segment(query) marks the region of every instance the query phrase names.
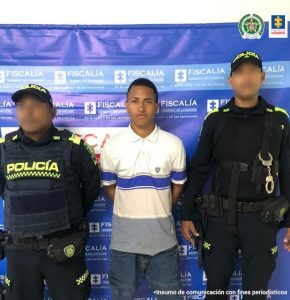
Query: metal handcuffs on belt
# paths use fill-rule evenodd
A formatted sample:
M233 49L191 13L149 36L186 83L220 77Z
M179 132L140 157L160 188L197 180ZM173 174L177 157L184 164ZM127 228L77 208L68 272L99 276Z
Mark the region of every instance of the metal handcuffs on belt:
M274 190L275 186L274 180L272 175L271 172L271 167L273 163L273 157L270 152L268 152L269 160L264 160L260 152L258 155L259 160L261 161L262 165L266 167L268 172L268 176L266 176L265 189L268 194L272 194Z

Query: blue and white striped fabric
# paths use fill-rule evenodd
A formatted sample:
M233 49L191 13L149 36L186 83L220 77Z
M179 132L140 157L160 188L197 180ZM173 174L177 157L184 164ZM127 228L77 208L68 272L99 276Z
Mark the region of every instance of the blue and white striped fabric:
M130 126L109 140L103 149L101 155L102 182L104 186L116 185L113 214L113 227L111 249L127 252L139 253L153 255L170 248L177 244L173 217L171 211L172 207L171 184L184 184L186 180L186 160L184 147L180 139L156 126L153 132L147 138L142 138L134 133Z

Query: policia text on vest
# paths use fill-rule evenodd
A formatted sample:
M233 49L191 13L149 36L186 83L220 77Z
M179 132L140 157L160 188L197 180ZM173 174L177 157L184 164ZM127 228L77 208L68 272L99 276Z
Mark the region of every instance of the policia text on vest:
M233 88L235 96L224 106L209 113L204 122L196 152L190 164L188 184L184 196L182 212L182 230L185 237L189 241L196 240L199 253L199 264L204 266L207 279L207 291L219 290L224 291L223 295L217 296L208 295L205 299L227 299L226 294L239 249L242 255L243 290L253 292L257 290L267 291L270 278L275 266L278 249L276 243L276 235L279 227L284 226L288 228L284 243L285 250L290 250L290 216L288 211L290 198L290 162L289 117L286 111L278 107L268 104L258 93L265 77L259 55L250 51L244 51L236 56L231 64L231 73L229 77L229 83ZM213 169L211 193L200 195L204 183L211 169ZM266 295L252 295L244 295L244 300L253 299L266 299ZM281 196L277 196L278 184L280 188Z
M90 291L90 276L85 264L84 251L84 246L88 237L87 215L99 193L100 187L100 176L93 149L77 136L66 130L60 131L54 127L52 121L56 113L49 91L42 87L30 83L12 95L12 99L16 104L16 112L20 127L17 131L8 134L0 139L1 173L1 179L0 183L1 195L4 200L4 218L6 233L5 251L7 258L7 274L5 278L5 300L43 300L44 280L48 287L49 293L53 300L73 300L88 299Z

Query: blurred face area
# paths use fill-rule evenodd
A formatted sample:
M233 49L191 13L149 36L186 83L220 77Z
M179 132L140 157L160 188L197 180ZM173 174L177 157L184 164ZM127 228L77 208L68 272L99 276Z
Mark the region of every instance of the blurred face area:
M263 82L265 78L265 73L260 71L262 70L255 64L246 62L241 64L232 74L228 79L229 85L234 89L235 95L241 99L246 100L250 100L258 95Z
M56 114L56 110L48 104L36 98L35 96L27 94L22 97L16 104L16 114L19 124L23 131L31 134L40 132L44 130L49 129Z
M150 128L155 124L155 116L157 112L158 108L158 103L156 103L156 99L154 91L151 88L143 86L133 86L129 92L127 98L126 107L129 115L131 119L131 125L141 129L145 129Z

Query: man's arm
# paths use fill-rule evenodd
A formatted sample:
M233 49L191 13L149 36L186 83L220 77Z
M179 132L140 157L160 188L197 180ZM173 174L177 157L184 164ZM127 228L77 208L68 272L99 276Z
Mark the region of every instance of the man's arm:
M4 193L6 181L4 175L3 165L2 167L1 165L0 170L0 195L3 200L4 200ZM3 136L1 139L0 137L0 161L2 160L1 157L2 153L1 153L3 150L3 146L1 144L3 144L5 140L5 139Z
M172 207L176 207L175 206L180 198L184 187L184 184L176 184L172 183L171 187L172 201Z
M210 115L204 121L196 151L195 155L193 157L189 167L189 177L183 199L183 202L181 216L182 223L181 224L181 228L184 238L193 245L195 244L194 240L192 236L198 237L199 235L192 220L197 219L196 204L194 200L196 196L200 193L208 175L212 165L213 139L213 132L216 125L216 112L214 115Z
M280 151L279 164L279 182L281 195L284 196L290 203L290 183L289 185L290 179L290 130L289 123L288 119L283 122L284 127L282 135L281 147ZM284 246L285 250L290 251L290 210L284 215L283 226L287 228L287 231L284 240Z
M106 193L112 202L114 202L116 187L116 185L112 185L108 186L104 186L104 189Z
M116 187L117 179L116 171L110 154L110 147L109 142L107 142L102 150L100 162L101 168L102 185L106 193L112 202L114 202L115 196Z
M195 206L194 198L200 193L209 173L212 166L213 140L213 132L216 125L216 117L217 113L208 116L204 121L196 151L191 161L189 166L189 170L188 174L189 176L186 188L184 193L182 211L181 220L188 221L192 221L194 212Z
M81 185L82 198L83 202L84 213L87 214L92 207L96 198L99 196L100 190L100 173L99 168L96 162L95 154L93 148L86 143L82 140L78 146L74 146L73 151L73 155L72 159L74 160L74 164L78 165L79 174Z
M172 204L172 208L175 207L175 206L180 198L183 191L184 185L187 179L186 168L186 154L184 146L181 140L178 140L174 151L172 154L173 159L172 160L171 181L171 188Z
M0 175L0 195L3 200L4 200L4 196L5 184L5 179L2 173Z

